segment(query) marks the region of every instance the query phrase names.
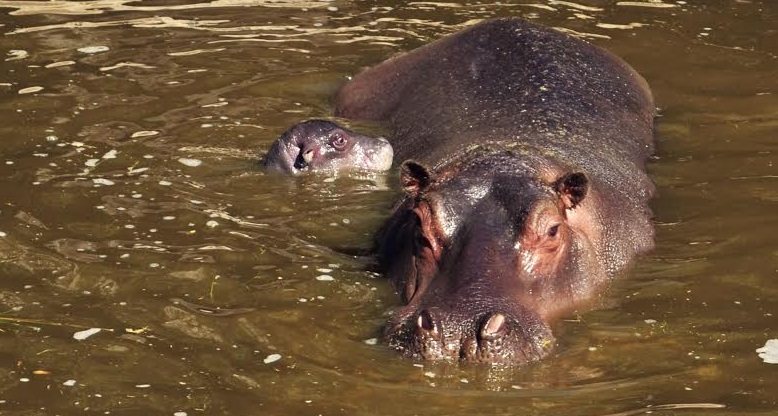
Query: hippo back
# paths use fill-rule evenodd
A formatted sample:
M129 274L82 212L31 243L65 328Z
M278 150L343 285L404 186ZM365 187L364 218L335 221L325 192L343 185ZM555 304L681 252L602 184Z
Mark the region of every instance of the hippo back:
M651 214L647 204L654 192L653 184L645 173L645 161L653 150L653 121L655 110L651 93L645 80L620 58L596 46L558 31L519 19L494 19L477 25L381 63L360 73L340 89L335 101L335 114L340 117L380 121L391 128L396 160L413 159L438 170L471 153L513 150L545 155L572 170L585 172L605 200L607 227L615 233L622 233L631 244L623 250L613 267L618 269L636 254L653 247L653 228L649 221Z
M641 161L651 153L651 128L654 112L651 94L644 79L619 58L600 48L557 31L517 19L497 19L473 27L382 63L361 73L341 89L336 99L336 115L347 118L385 121L395 130L393 140L399 158L413 158L432 165L466 149L474 142L521 142L546 147L562 144L576 154L586 149L588 135L597 147L607 146L633 160ZM620 126L622 131L613 131L610 126Z

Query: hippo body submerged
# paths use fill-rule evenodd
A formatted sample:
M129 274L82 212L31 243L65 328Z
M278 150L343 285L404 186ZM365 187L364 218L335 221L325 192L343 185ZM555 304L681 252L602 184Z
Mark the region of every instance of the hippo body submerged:
M335 116L382 122L393 131L390 139L397 160L407 160L400 168L405 193L377 238L379 259L407 305L394 314L385 330L388 344L407 355L427 359L523 363L543 358L554 345L550 322L588 300L640 253L653 248L653 230L648 202L655 189L645 172L644 163L653 150L654 102L645 80L619 58L580 39L518 19L498 19L481 23L363 71L341 88L336 99Z

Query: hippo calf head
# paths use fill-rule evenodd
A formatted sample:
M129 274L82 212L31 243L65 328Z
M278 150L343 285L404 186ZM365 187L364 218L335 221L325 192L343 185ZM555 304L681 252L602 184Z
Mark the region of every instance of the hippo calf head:
M588 177L582 173L541 164L529 163L509 155L493 156L441 172L435 177L423 165L406 161L400 169L406 197L396 208L393 216L379 235L379 258L407 305L393 315L386 329L387 343L404 354L421 359L522 364L540 359L552 349L554 339L548 324L553 317L591 294L595 285L604 280L605 271L599 258L599 230L594 219Z
M385 171L391 167L393 155L392 147L386 139L365 136L345 129L332 122L323 120L310 120L294 125L288 130L274 143L266 156L263 165L268 170L291 174L296 174L307 171L336 171L350 169L374 171Z

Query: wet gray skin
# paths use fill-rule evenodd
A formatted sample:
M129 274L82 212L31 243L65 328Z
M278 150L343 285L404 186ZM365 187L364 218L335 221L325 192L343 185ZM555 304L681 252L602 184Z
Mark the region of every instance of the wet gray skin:
M581 172L566 173L551 183L536 179L537 171L530 167L538 158L505 152L469 162L459 176L427 183L424 178L431 174L423 166L410 162L403 164L403 182L413 184L406 189L415 201L400 207L382 236L381 259L408 305L393 313L386 331L388 344L405 355L431 360L461 360L475 362L522 364L542 359L555 345L550 323L553 317L593 292L608 276L597 256L597 241L579 228L577 215L585 215L589 181ZM454 224L450 231L443 230L442 223Z
M371 137L359 134L326 120L309 120L295 125L285 132L272 146L268 152L263 163L264 167L270 171L291 174L314 171L337 171L353 169L371 171L385 171L391 168L393 153L392 147L387 140L381 137Z
M655 190L643 167L653 148L654 99L644 79L619 58L584 41L520 19L499 19L482 23L382 63L355 76L337 95L335 116L382 121L392 130L392 142L401 164L401 181L406 192L377 238L378 259L406 304L394 313L386 328L387 344L408 356L420 359L522 364L542 359L555 345L550 325L561 316L590 302L607 282L624 270L636 255L652 248L654 233L648 201Z

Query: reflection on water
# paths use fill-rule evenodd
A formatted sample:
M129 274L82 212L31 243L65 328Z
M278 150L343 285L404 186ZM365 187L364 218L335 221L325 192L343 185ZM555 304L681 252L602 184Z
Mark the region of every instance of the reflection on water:
M426 414L637 414L647 409L664 414L711 414L713 405L725 405L715 413L769 413L777 406L775 369L755 352L776 334L776 241L772 225L777 198L774 131L777 125L775 6L766 1L550 1L503 4L315 2L283 1L102 1L1 1L5 77L0 82L2 122L0 148L0 364L0 414ZM381 326L398 300L365 254L396 193L395 175L285 178L263 174L255 163L280 132L301 119L330 116L330 95L357 70L483 19L497 16L524 16L602 45L630 61L650 81L660 107L658 154L650 167L661 194L654 202L659 247L605 293L594 310L569 317L559 325L557 351L546 361L522 369L418 363L396 357L379 342ZM103 330L79 341L73 334L92 328ZM368 132L377 126L352 124L353 128Z

